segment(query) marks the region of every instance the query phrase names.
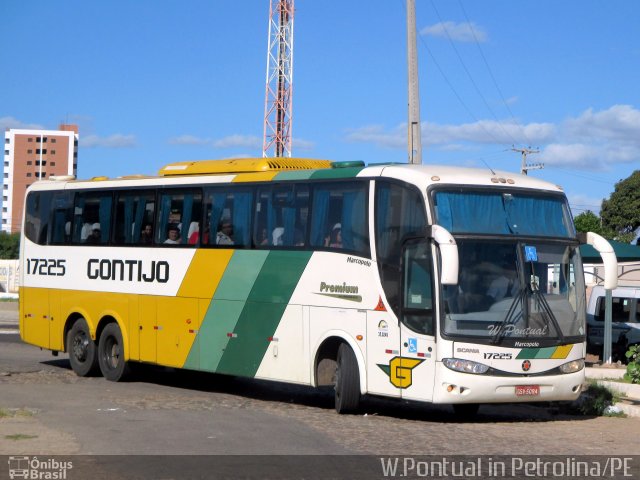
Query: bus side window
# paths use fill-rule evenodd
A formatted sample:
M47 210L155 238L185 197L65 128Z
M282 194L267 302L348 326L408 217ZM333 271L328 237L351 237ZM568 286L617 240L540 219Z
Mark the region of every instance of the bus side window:
M310 238L312 247L320 247L357 252L365 257L370 255L367 219L367 184L363 182L336 182L334 183L322 183L314 185Z
M299 185L276 185L259 189L259 198L256 208L256 216L254 236L254 245L259 246L270 246L303 247L307 246L307 230L309 210L309 190L307 186Z
M25 221L24 232L26 237L33 242L44 246L47 242L48 225L51 211L50 211L52 192L44 192L30 192L27 197L26 204Z
M414 331L429 335L434 335L433 297L433 284L431 250L429 242L425 240L409 243L404 249L403 268L403 287L402 322Z
M245 187L229 189L228 187L212 187L205 189L204 214L204 222L203 231L198 234L202 245L225 248L240 247L250 247L251 239L250 227L251 223L251 211L253 200L253 188Z
M154 229L155 195L153 191L136 191L118 194L116 201L115 216L114 236L113 240L115 245L148 245L152 243L152 233Z
M173 246L179 245L184 246L189 245L190 234L193 241L193 231L198 231L201 220L202 206L202 195L199 190L191 189L189 190L168 190L163 192L159 198L159 208L154 237L157 244ZM197 225L197 227L193 225L194 221Z
M400 285L401 281L399 265L403 238L406 234L423 230L426 226L426 216L424 204L421 194L417 189L393 182L377 181L376 186L375 224L376 246L378 261L383 288L390 304L395 313L399 315Z
M112 192L100 192L89 191L76 194L74 205L74 210L71 242L74 244L81 244L94 245L107 244L109 240L111 227L111 216L112 196Z
M56 192L53 196L52 206L53 210L52 221L52 230L50 244L64 244L68 243L71 237L71 227L73 219L73 208L74 192Z

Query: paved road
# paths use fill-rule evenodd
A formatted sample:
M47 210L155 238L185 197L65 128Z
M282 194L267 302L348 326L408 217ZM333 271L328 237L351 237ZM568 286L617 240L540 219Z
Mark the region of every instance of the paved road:
M640 418L592 418L563 415L550 406L512 405L483 406L476 421L459 422L447 406L430 406L379 399L366 399L360 415L338 416L332 408L332 392L268 382L157 368L144 368L132 382L112 383L100 378L79 378L70 369L66 354L55 358L50 353L16 341L16 335L0 335L0 408L10 415L0 419L0 455L106 454L113 455L208 455L212 454L279 455L330 455L353 454L391 455L502 455L582 455L640 455L640 446L634 441L640 428ZM34 437L17 441L5 437L17 433Z

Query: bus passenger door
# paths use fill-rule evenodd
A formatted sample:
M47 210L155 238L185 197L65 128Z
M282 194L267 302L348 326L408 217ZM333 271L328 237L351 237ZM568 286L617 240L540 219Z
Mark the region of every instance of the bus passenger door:
M425 239L417 239L406 242L403 247L402 264L402 286L400 312L401 318L401 339L400 350L401 358L397 362L395 374L403 399L426 401L432 401L433 395L436 353L435 335L436 331L435 287L431 243Z

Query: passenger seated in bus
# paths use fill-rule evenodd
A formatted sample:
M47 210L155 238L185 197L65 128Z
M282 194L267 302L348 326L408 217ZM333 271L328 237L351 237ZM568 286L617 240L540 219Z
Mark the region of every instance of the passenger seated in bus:
M517 284L516 273L511 264L503 264L501 271L496 278L493 279L487 291L487 296L491 298L494 303L499 301L506 297L513 297L517 292L518 286Z
M336 223L330 233L328 238L328 242L327 246L335 248L342 248L342 244L341 225L340 223Z
M170 224L167 230L167 238L164 242L164 244L179 244L180 242L180 232L178 226L174 224Z
M141 230L140 243L142 244L146 244L148 245L152 243L153 238L153 234L152 225L148 223L143 226L142 232Z
M272 245L276 246L280 246L284 245L284 227L275 227L272 233Z
M94 223L91 227L91 231L89 235L87 237L85 241L85 243L90 244L100 244L101 242L101 228L99 223Z
M234 243L232 236L233 234L233 227L230 221L224 220L220 222L217 234L216 235L216 245L233 245Z

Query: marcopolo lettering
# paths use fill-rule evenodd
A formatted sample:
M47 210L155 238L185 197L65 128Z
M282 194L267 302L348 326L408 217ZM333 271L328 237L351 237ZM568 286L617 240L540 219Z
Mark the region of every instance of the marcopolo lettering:
M141 260L98 259L90 259L87 264L87 275L89 279L96 279L116 281L143 282L152 283L150 282L167 283L169 279L169 274L170 267L168 261L152 261L146 264Z

